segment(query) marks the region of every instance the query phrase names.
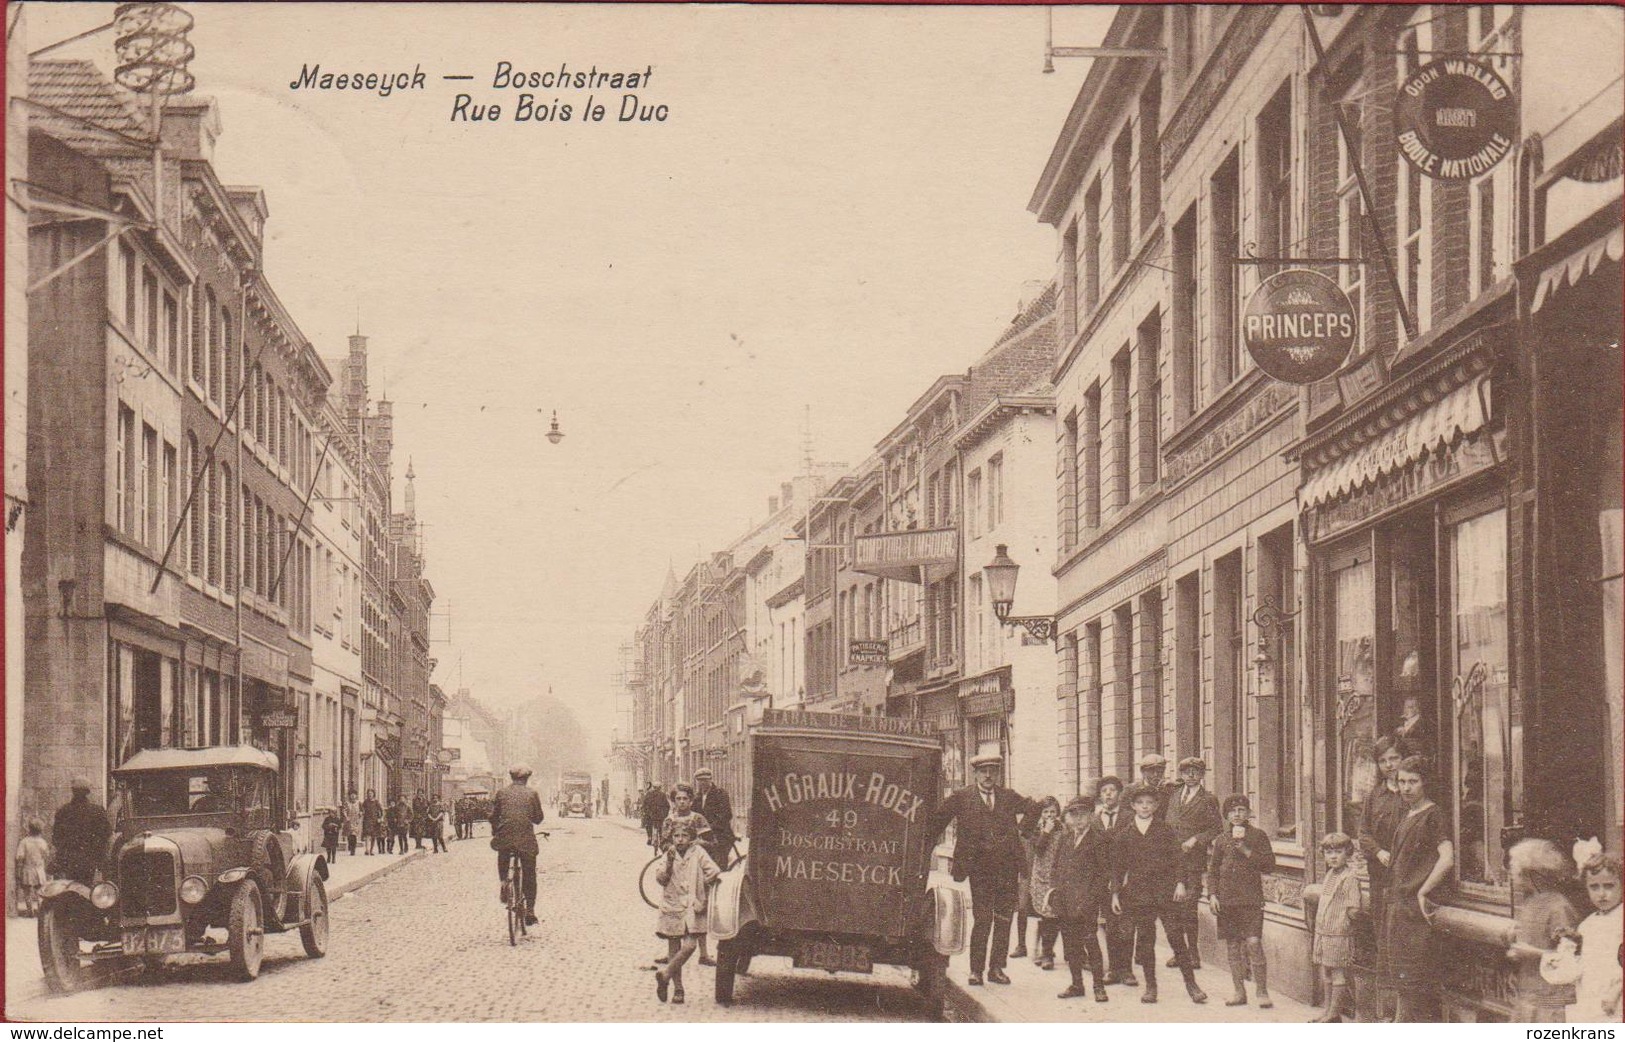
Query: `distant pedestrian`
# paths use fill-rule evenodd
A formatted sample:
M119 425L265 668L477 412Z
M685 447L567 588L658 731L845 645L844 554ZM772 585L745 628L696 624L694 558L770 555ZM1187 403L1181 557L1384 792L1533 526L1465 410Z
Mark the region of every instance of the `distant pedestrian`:
M1320 846L1328 873L1321 881L1321 895L1313 926L1312 962L1318 967L1327 996L1325 1011L1311 1022L1318 1023L1341 1023L1350 990L1348 972L1353 964L1353 945L1354 923L1362 908L1362 891L1359 880L1349 863L1354 847L1353 841L1343 832L1331 832L1322 837Z
M369 789L361 806L363 837L368 855L373 855L383 850L385 846L384 823L384 810L377 798L375 790Z
M349 856L354 856L357 852L358 835L361 825L361 813L358 795L353 789L348 794L342 809L343 835Z
M411 807L410 823L416 849L423 849L423 840L428 836L428 803L423 794L420 792L414 795Z
M390 808L388 820L389 830L389 851L403 854L407 852L407 836L411 821L411 806L403 793Z
M1143 974L1142 1004L1158 1002L1155 949L1155 928L1161 920L1193 1004L1206 1003L1207 996L1197 984L1180 923L1176 922L1176 906L1191 898L1180 875L1180 843L1168 825L1156 817L1161 800L1158 788L1144 783L1131 788L1127 795L1135 816L1113 836L1111 859L1112 911L1127 917L1133 922L1136 956Z
M435 797L430 802L427 809L428 821L428 829L432 842L431 851L445 853L448 849L445 840L445 833L447 814L446 808L439 798Z
M1430 766L1424 758L1412 755L1401 762L1396 771L1396 781L1407 811L1396 829L1388 901L1386 934L1398 997L1395 1023L1432 1022L1438 1015L1435 986L1440 966L1431 918L1433 911L1432 892L1446 881L1454 865L1454 846L1445 812L1426 795Z
M71 800L56 812L52 828L51 845L55 852L56 870L59 876L90 885L95 882L95 876L106 860L108 843L112 833L112 825L104 806L90 799L90 782L79 776L70 782Z
M1225 797L1222 809L1229 826L1213 839L1207 870L1207 892L1217 920L1218 939L1226 945L1234 992L1226 1006L1247 1005L1245 981L1254 981L1259 1009L1274 1008L1268 989L1268 968L1261 940L1263 924L1263 876L1275 870L1274 850L1266 833L1249 824L1250 805L1246 796L1238 794ZM1177 793L1170 804L1170 817L1180 801Z
M335 862L342 830L342 819L339 809L335 807L326 810L322 823L323 846L329 863Z
M1512 885L1517 896L1514 919L1515 937L1506 954L1515 967L1515 1023L1563 1023L1566 1009L1577 1000L1572 985L1548 983L1540 973L1541 960L1557 949L1560 938L1572 934L1580 919L1562 889L1571 877L1572 864L1552 842L1542 839L1521 839L1507 852Z
M681 969L705 937L708 887L721 873L715 862L696 842L696 833L692 823L680 822L671 829L672 845L667 848L664 861L656 874L656 882L663 887L656 933L668 941L668 959L666 967L656 971L657 998L664 1003L669 997L673 1003L683 1003L685 999Z
M1005 969L1017 891L1017 881L1023 853L1020 841L1020 819L1036 813L1036 805L1020 794L998 784L1002 774L1002 755L984 752L969 760L976 777L975 784L954 791L939 805L926 829L927 842L934 842L951 821L957 823L952 872L956 880L969 879L973 914L968 984L981 986L985 966L988 980L998 984L1009 984Z
M27 823L27 835L20 840L17 851L14 876L16 883L19 908L23 915L32 916L37 914L39 907L39 890L48 880L48 868L50 857L50 848L43 836L43 822L36 817L30 817Z
M640 808L642 825L646 833L647 841L650 846L658 846L659 832L670 810L670 803L664 791L657 785L651 782L643 796Z

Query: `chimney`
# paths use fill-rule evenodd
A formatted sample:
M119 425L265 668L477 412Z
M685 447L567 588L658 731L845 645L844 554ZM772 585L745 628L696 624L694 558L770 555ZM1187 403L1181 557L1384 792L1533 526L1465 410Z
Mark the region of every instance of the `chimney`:
M779 500L777 496L770 496L768 499L769 516L777 514L779 509Z
M215 143L222 130L218 109L213 99L204 98L193 101L170 100L165 104L162 115L161 136L164 153L171 158L201 160L212 164Z
M264 191L256 186L226 186L226 193L238 215L248 226L257 249L263 242L263 230L268 214L268 206Z
M780 500L785 507L789 507L793 500L793 484L790 482L781 482Z

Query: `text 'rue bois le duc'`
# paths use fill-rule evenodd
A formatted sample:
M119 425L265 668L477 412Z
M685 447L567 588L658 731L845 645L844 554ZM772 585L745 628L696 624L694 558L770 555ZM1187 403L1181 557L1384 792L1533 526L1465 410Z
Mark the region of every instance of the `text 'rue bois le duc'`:
M582 69L562 63L556 70L530 71L499 60L488 80L490 92L481 97L459 90L450 98L450 122L488 123L505 121L527 123L665 123L670 117L669 106L634 91L648 91L653 72L652 64L635 71L602 71L595 65ZM417 63L411 71L324 70L321 63L306 63L288 86L293 91L360 93L386 98L408 92L427 91L430 78ZM477 82L475 75L452 73L433 78L454 83Z

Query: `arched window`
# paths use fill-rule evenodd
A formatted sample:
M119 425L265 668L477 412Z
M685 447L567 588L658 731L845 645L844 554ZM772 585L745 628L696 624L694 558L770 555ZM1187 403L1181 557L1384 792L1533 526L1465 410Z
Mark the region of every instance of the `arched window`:
M206 354L203 336L199 329L198 324L201 318L197 304L197 289L194 284L192 297L193 305L190 320L187 324L188 333L187 342L188 370L191 381L200 388L207 389L207 373Z
M241 536L242 556L242 588L249 591L255 590L255 577L257 549L254 533L255 523L255 514L252 493L245 483L241 492L241 518L242 532Z
M204 546L202 527L202 514L192 490L197 487L197 479L201 471L201 456L199 443L196 435L188 431L187 440L186 470L188 482L187 492L188 500L183 502L188 511L186 557L191 575L201 575L203 568L202 558Z
M222 353L225 361L221 403L223 408L230 409L240 393L241 363L230 312L222 306L219 310L219 322Z
M221 490L218 468L206 465L204 486L207 517L207 551L205 557L206 572L205 577L209 583L218 585L220 580L221 550Z

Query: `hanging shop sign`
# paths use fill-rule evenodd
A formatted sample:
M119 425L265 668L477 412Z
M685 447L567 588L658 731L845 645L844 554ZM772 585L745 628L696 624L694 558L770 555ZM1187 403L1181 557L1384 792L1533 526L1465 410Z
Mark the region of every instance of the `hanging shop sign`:
M1289 269L1268 277L1249 299L1242 317L1242 338L1251 357L1261 370L1278 381L1295 384L1311 384L1331 376L1344 364L1354 344L1357 318L1349 298L1336 283L1324 275L1304 269Z
M293 710L274 709L263 712L258 719L262 729L291 729L297 727L297 712Z
M1395 115L1399 149L1412 166L1428 177L1445 180L1467 180L1489 171L1510 153L1515 139L1518 103L1509 86L1486 64L1463 57L1445 57L1426 64L1402 82L1396 101Z

